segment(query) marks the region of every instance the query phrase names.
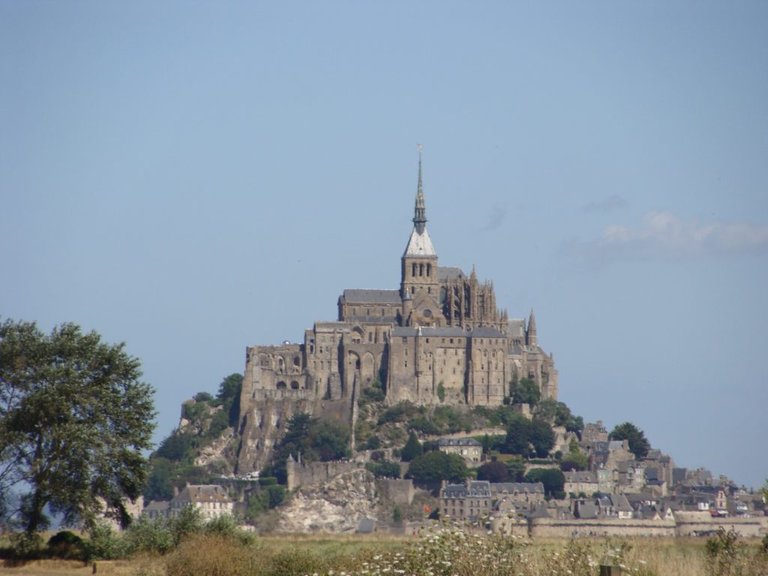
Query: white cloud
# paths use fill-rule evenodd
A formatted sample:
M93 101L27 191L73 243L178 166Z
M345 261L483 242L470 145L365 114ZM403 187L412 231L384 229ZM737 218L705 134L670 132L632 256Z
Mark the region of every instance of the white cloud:
M576 252L602 260L623 259L648 259L719 255L725 256L747 253L768 253L768 226L760 226L747 223L728 223L724 222L702 223L695 220L684 220L669 212L651 212L644 217L642 223L637 227L614 224L607 226L599 238L592 241L579 243L571 246Z

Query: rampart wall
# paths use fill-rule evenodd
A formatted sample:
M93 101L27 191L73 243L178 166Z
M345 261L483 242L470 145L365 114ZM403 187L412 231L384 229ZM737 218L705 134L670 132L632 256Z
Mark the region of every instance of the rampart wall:
M493 530L520 534L525 530L530 537L555 538L594 537L673 537L710 536L720 529L733 530L742 537L747 538L761 537L768 532L768 518L713 518L706 514L681 512L682 517L677 517L673 520L625 519L608 518L589 520L581 519L569 519L533 518L526 523L516 519L501 518L493 520Z
M286 465L287 473L287 489L292 490L302 486L305 487L316 486L326 482L340 474L364 467L362 463L347 461L317 462L308 463L296 462L289 460Z

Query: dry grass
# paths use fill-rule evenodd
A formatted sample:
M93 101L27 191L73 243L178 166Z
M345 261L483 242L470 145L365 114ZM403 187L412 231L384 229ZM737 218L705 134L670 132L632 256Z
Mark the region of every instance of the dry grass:
M705 539L564 540L515 538L512 546L498 538L475 534L468 538L456 535L420 538L377 534L341 536L320 535L310 536L271 535L257 538L254 544L246 546L234 541L209 535L193 537L168 556L138 557L129 561L97 562L97 575L116 576L296 576L345 572L349 574L376 573L395 562L409 573L426 574L431 570L431 561L454 562L455 573L467 576L493 574L513 574L517 576L571 575L578 576L598 576L598 564L609 561L626 566L626 573L642 576L713 576L707 560ZM92 573L92 567L70 561L37 561L18 566L1 566L0 572L25 576L84 576ZM757 551L757 542L740 543L744 552L751 554ZM768 575L768 559L749 574ZM506 554L512 555L514 562L502 560Z

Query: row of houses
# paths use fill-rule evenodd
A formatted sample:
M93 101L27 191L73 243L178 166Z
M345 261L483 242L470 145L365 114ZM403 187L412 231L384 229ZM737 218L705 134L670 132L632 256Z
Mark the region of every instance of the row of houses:
M235 503L222 485L193 485L188 483L169 501L151 501L144 508L142 514L152 519L161 518L173 518L179 515L184 508L189 507L197 509L203 520L211 520L223 515L233 515Z

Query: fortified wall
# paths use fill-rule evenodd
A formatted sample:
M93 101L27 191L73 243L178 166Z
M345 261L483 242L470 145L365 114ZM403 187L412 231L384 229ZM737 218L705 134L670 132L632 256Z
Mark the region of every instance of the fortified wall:
M539 538L610 537L685 537L708 536L716 533L719 529L732 530L744 538L761 537L768 532L768 518L712 518L709 514L678 512L673 520L627 519L569 519L531 518L527 522L515 519L497 518L492 523L493 530L519 534L525 531L529 537Z

